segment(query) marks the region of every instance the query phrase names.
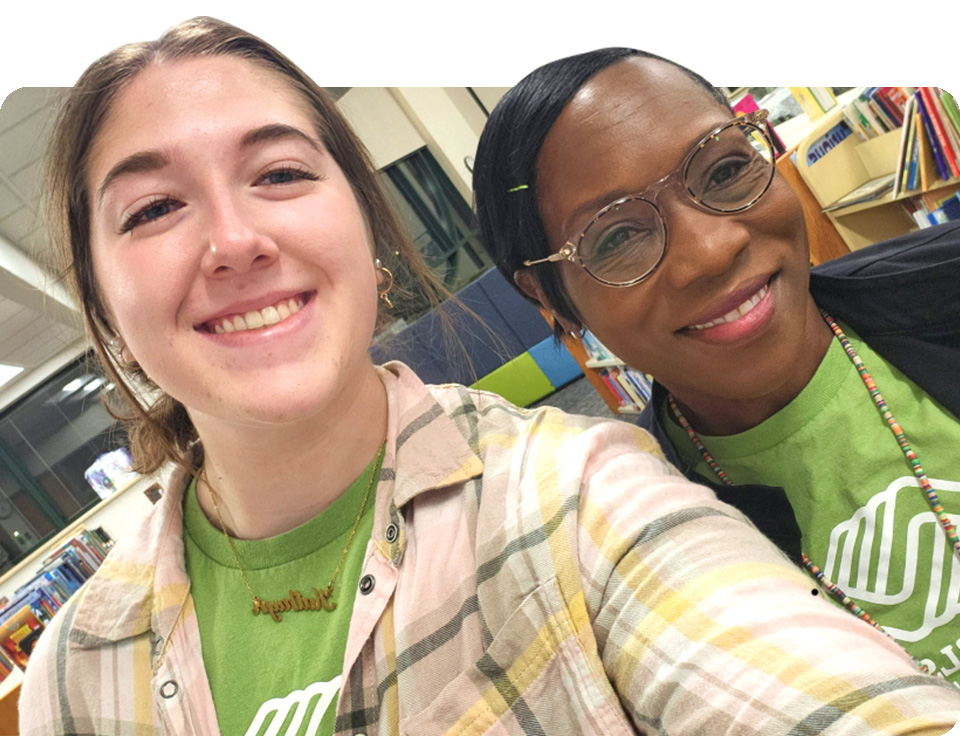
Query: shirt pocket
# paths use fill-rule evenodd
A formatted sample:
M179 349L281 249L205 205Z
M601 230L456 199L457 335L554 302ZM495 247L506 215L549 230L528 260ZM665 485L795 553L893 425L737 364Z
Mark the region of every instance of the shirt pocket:
M628 721L606 676L596 651L587 651L578 636L571 613L560 595L556 580L552 579L532 591L508 618L480 659L446 685L424 710L400 722L402 736L477 736L484 734L504 735L537 733L629 736L636 733ZM583 621L589 625L584 611Z

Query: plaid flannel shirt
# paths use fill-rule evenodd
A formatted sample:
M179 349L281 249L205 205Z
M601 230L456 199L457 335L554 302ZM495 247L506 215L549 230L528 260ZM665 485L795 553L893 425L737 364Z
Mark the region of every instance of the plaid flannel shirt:
M667 465L648 434L626 423L571 416L554 409L522 410L493 395L456 386L425 387L404 365L389 364L380 370L390 401L388 439L376 497L374 529L361 574L374 576L373 590L358 596L348 637L336 721L337 735L530 734L944 734L960 717L960 691L941 680L922 675L897 645L854 617L811 593L812 584L740 515ZM200 651L200 637L183 560L181 499L186 480L180 474L138 532L119 543L94 577L54 619L31 659L20 701L23 736L85 734L210 736L220 732ZM251 662L252 676L266 676L279 662Z

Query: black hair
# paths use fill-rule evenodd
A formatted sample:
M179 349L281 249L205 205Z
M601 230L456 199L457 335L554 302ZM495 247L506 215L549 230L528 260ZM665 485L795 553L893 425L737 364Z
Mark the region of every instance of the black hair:
M481 241L502 274L516 287L512 275L523 266L524 261L547 257L552 251L541 221L536 198L536 161L545 138L565 107L586 82L602 70L629 57L657 59L673 66L684 73L728 110L729 103L725 95L700 75L676 63L651 53L629 48L605 48L557 60L540 67L526 76L501 99L489 117L479 142L473 175L474 198ZM576 323L581 321L564 291L556 267L539 268L537 276L549 304L559 316ZM562 335L562 326L554 324L556 336Z

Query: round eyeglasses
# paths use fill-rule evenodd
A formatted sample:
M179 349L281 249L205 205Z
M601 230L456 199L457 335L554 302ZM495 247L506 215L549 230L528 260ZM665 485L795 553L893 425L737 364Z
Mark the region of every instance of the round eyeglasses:
M579 263L592 278L606 285L618 287L631 286L649 277L663 260L667 245L667 226L657 202L658 195L665 189L679 186L703 210L723 214L739 213L753 206L769 188L775 173L773 147L762 125L767 116L767 110L759 110L724 124L703 137L686 156L678 168L643 191L614 201L599 211L577 237L564 244L557 253L543 259L523 261L525 266L566 260Z

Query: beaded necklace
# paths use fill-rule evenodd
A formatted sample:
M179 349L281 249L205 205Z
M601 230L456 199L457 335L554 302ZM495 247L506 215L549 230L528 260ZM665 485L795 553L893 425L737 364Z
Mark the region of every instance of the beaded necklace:
M924 492L928 503L956 554L960 559L960 541L956 528L944 511L937 494L926 475L902 428L891 412L871 375L867 370L862 360L839 325L824 310L819 311L855 367L884 421L894 435L909 466ZM801 558L804 567L817 581L824 588L852 613L892 639L889 633L837 585L825 577L823 573L803 552ZM672 395L668 395L668 402L673 414L699 452L705 462L724 485L734 485L708 451L679 408ZM927 668L914 658L919 667L926 672Z

